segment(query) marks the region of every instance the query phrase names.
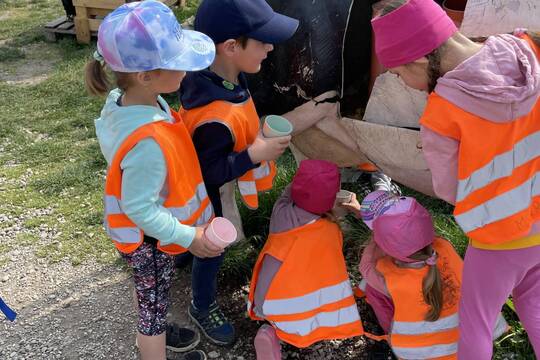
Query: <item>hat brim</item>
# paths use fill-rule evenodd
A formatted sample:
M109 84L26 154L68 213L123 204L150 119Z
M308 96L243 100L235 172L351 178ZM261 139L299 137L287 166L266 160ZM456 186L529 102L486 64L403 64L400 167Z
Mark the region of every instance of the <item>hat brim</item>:
M278 13L274 13L273 17L265 24L257 29L245 35L249 38L252 38L260 41L264 43L277 44L285 41L291 38L295 33L299 25L299 20Z
M215 46L213 41L206 35L198 31L186 30L182 30L182 47L180 55L160 67L161 69L183 71L198 71L208 68L214 60L215 56Z

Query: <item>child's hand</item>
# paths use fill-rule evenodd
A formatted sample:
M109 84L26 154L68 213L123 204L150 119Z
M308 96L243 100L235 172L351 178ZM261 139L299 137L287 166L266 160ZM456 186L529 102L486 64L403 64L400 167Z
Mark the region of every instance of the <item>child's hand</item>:
M248 149L248 153L250 158L254 164L260 163L262 161L269 161L277 159L286 149L290 143L291 137L290 135L281 137L268 138L264 137L259 133L254 142L250 145Z
M200 258L213 257L219 256L225 250L211 243L208 239L204 234L205 227L196 227L196 234L194 239L191 245L188 249L192 254Z
M338 205L354 213L356 217L360 217L360 204L357 199L355 194L353 192L350 202L346 203L342 203Z

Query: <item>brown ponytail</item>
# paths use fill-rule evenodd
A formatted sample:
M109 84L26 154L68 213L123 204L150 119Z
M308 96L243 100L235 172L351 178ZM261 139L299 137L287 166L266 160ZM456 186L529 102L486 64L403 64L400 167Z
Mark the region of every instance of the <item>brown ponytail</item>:
M429 268L427 275L423 278L423 293L424 301L431 307L425 317L425 321L435 321L439 319L443 306L443 293L441 276L439 270L436 265L431 266L427 265ZM428 246L410 256L410 258L421 261L425 261L431 257L433 253L433 249L431 245Z
M87 63L85 70L85 82L87 91L92 95L97 96L101 96L106 94L109 90L112 84L109 77L104 69L105 65L94 59L93 59Z

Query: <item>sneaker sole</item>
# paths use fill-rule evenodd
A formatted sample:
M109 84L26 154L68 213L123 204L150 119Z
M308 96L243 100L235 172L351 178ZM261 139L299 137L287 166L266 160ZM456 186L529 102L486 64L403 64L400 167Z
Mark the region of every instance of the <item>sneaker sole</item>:
M217 340L209 336L205 330L190 312L188 309L188 315L193 323L194 323L209 341L217 345L226 346L230 346L232 345L236 342L234 341L230 343Z
M171 351L179 353L186 352L192 350L199 345L200 341L200 335L197 331L196 334L196 336L194 341L189 345L185 347L175 347L168 345L166 345L166 348Z
M167 345L166 344L166 349L175 352L180 353L187 352L194 349L200 342L200 335L197 331L196 334L196 339L189 345L185 347L175 347ZM140 349L136 338L135 345L137 349Z

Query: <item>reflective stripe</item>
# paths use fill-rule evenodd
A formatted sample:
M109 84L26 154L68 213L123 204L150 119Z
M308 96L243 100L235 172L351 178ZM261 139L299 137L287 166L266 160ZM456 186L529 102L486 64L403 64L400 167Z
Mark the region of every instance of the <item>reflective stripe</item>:
M188 220L200 207L202 202L207 196L207 192L204 183L200 183L197 187L195 195L182 207L172 207L168 208L171 212L178 220L183 221Z
M123 212L121 209L119 200L114 196L110 195L105 195L104 198L104 209L105 215L116 214L122 214Z
M277 327L284 332L295 335L305 336L311 333L321 327L336 327L361 320L360 319L356 303L352 305L332 312L322 312L312 317L303 320L291 321L273 322Z
M532 160L540 155L540 132L536 132L526 137L514 145L514 148L504 153L494 157L492 161L481 168L473 172L468 178L459 181L457 193L457 202L461 201L473 192L501 178L511 175L514 169Z
M367 281L364 279L362 279L358 285L358 288L363 291L366 291L367 285Z
M457 343L452 343L450 344L437 345L422 347L405 348L401 347L391 347L396 356L403 359L428 359L450 355L457 353Z
M497 339L498 338L505 333L508 329L508 325L502 314L499 314L495 327L493 334L493 340Z
M438 332L448 330L459 327L459 318L457 313L444 318L440 318L437 320L432 322L428 321L408 322L398 321L394 321L391 332L392 334L411 335L418 335L422 334Z
M455 216L456 220L463 230L467 233L499 220L502 220L528 208L531 203L531 198L540 194L540 173L537 174L519 186L496 197L464 213Z
M269 175L270 173L270 167L268 162L265 162L265 163L254 169L253 170L253 174L255 179L260 179L265 177Z
M196 220L195 225L195 226L199 226L208 223L213 214L213 209L211 203L209 202L199 218Z
M299 297L275 300L270 300L266 299L263 304L263 313L268 316L271 315L285 315L302 313L316 309L324 305L333 303L352 296L352 289L349 280L346 280L339 284L323 288L313 292Z
M244 181L238 180L238 187L241 194L245 196L246 195L257 195L257 191L255 182L253 181Z
M122 228L113 228L107 225L107 232L110 237L114 240L121 243L138 243L141 239L141 234L140 230L136 227Z

